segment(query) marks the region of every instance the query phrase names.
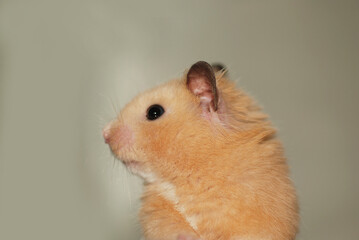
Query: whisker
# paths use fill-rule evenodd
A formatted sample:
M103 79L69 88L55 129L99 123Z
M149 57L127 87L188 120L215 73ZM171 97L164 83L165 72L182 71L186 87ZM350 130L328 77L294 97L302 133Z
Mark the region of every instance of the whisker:
M127 170L126 173L127 171L126 176L126 189L127 195L130 205L130 209L132 209L132 199L130 190L129 185L129 176L130 178L129 173Z
M115 114L117 115L117 113L116 108L115 108L113 103L110 97L102 93L98 93L98 94L102 99L106 99L104 100L109 104L110 104L111 107L110 107ZM106 111L106 115L113 115L113 113L110 113ZM107 107L106 110L108 109Z
M113 157L113 163L112 168L113 170L116 166L116 159L117 158Z
M120 122L124 122L123 116L121 111L118 115L118 118Z
M109 98L109 100L111 103L111 105L117 117L119 111L118 110L115 105L115 104L111 98Z

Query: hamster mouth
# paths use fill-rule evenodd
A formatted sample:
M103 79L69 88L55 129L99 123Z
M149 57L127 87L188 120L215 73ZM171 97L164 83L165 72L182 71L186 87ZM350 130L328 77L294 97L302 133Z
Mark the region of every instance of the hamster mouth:
M134 160L122 160L122 162L132 173L137 174L140 172L141 172L142 166L143 165L139 162Z
M127 160L129 161L122 161L125 165L126 167L131 168L136 168L141 165L140 164L138 161L131 160Z

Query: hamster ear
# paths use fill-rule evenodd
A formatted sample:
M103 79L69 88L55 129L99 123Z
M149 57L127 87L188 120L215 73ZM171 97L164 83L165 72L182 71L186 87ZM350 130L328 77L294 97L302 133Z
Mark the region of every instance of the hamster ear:
M216 81L215 74L211 65L204 61L199 61L191 66L187 74L187 82L186 80L187 87L192 93L200 98L200 102L202 107L209 111L210 111L211 107L216 112L218 108L218 93L216 85Z

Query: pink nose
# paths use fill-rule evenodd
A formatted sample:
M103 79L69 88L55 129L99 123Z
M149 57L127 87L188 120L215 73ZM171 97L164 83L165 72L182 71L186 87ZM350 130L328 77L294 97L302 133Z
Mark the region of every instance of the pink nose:
M112 122L111 122L105 126L102 133L104 138L105 142L106 143L117 149L119 149L127 145L128 144L132 144L133 136L133 134L129 127L119 123L119 122L114 121Z
M111 134L112 124L110 123L108 124L104 127L104 128L102 132L105 142L106 143L108 144L109 143L111 138Z

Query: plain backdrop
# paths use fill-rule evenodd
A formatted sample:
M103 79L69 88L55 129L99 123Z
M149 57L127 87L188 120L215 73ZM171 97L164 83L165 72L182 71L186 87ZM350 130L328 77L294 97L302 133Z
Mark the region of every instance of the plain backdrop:
M229 69L230 76L259 102L279 130L279 137L284 143L293 179L298 192L301 210L301 228L298 240L353 240L359 238L359 106L359 0L303 0L151 1L91 0L25 1L3 0L0 4L0 239L8 240L107 239L134 240L142 237L137 217L142 181L128 173L118 161L114 160L102 139L101 129L127 101L143 90L182 75L186 68L198 60L224 63Z

